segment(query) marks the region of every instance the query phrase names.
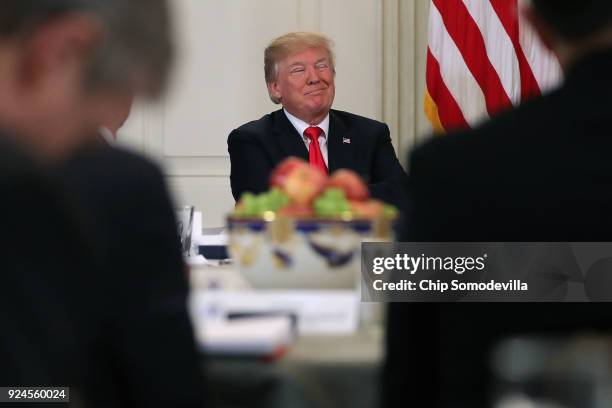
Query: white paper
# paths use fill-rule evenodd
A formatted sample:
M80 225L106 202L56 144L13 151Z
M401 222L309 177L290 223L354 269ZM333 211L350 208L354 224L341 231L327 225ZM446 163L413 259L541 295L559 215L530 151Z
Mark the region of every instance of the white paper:
M226 246L228 243L228 238L226 232L216 234L208 235L200 235L194 238L194 242L201 246Z
M206 259L203 255L193 255L188 257L184 258L186 262L189 266L212 265L216 264L212 263Z
M263 317L227 320L209 320L197 326L196 335L198 342L206 352L213 354L270 355L281 349L286 348L292 340L291 319L286 316L275 316L273 317Z
M311 335L342 335L355 333L358 327L358 323L360 299L357 292L353 290L333 290L313 291L299 290L215 291L197 290L191 293L190 299L192 316L196 326L208 320L223 320L228 313L287 312L296 314L298 334Z
M197 237L201 236L202 232L202 212L200 211L194 211L193 217L192 228L192 241Z

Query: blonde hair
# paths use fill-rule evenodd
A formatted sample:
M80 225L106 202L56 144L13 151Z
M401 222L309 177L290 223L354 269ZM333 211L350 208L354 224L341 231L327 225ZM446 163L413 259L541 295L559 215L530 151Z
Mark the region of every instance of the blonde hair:
M308 48L315 48L324 50L328 54L331 68L335 73L335 57L333 51L333 42L326 36L322 34L313 32L291 32L276 38L267 46L264 52L264 68L265 80L267 84L276 81L278 74L278 65L280 61L292 54ZM276 104L280 103L280 100L270 95L271 100Z

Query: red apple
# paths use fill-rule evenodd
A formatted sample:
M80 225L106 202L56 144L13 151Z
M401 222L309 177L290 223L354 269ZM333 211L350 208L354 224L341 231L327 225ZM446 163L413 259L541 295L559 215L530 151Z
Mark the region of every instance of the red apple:
M302 167L307 167L309 164L305 161L299 158L295 157L289 157L278 164L271 174L269 183L271 187L275 186L281 188L284 186L286 178L290 172L297 168Z
M293 205L288 206L284 207L279 210L279 214L289 217L295 218L308 217L313 216L313 211L311 207L307 206Z
M308 166L296 166L285 176L284 183L281 187L282 191L289 197L290 202L299 206L310 206L315 197L322 191L326 183L327 175L317 168Z
M369 197L369 192L366 185L356 173L347 169L339 169L330 176L327 182L327 187L339 188L343 190L347 199L357 201L366 201Z
M355 215L356 217L361 218L373 219L378 217L383 214L384 207L383 203L377 200L358 201L351 200L349 203L351 210Z

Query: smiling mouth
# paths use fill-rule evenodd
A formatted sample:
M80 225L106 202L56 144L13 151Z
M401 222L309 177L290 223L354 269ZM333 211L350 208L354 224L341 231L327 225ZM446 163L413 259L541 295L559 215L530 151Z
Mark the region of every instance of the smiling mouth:
M327 89L319 89L317 90L313 90L315 91L308 92L304 94L306 96L315 94L319 94L324 93L324 91Z

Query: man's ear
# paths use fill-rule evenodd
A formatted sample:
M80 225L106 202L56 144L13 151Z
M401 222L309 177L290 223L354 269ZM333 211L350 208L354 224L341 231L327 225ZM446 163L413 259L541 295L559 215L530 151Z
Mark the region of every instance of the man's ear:
M59 73L71 64L85 65L92 52L102 39L102 26L92 18L81 14L70 14L53 19L43 24L24 40L20 63L20 71L21 80L31 84L35 84L44 79L46 75Z
M272 82L268 82L267 85L268 91L271 98L280 102L282 98L280 97L282 96L280 90L276 81Z

